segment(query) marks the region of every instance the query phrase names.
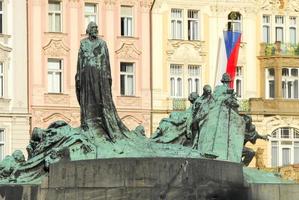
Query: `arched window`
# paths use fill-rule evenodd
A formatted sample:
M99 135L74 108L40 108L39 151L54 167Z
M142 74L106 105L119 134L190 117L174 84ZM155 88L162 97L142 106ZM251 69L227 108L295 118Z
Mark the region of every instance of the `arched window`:
M241 14L238 12L231 12L230 14L229 12L228 19L228 25L227 27L228 31L241 32L242 32L241 23Z
M288 99L298 99L298 95L299 91L298 84L299 79L298 72L299 68L286 68L286 67L282 69L282 92L283 98Z
M299 163L299 130L295 128L289 127L284 127L276 129L272 132L270 141L271 143L271 166L273 167Z

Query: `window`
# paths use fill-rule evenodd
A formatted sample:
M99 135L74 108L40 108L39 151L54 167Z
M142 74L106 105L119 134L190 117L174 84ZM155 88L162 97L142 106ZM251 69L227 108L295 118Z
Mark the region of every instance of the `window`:
M87 3L85 3L85 22L86 28L88 24L92 21L96 23L97 23L97 4Z
M50 58L52 59L48 59L48 92L51 93L62 93L62 75L63 71L62 66L62 60L58 59L54 59Z
M125 6L121 6L121 35L124 36L133 36L133 7Z
M183 39L183 17L182 10L180 9L172 9L171 12L171 38L174 39Z
M264 15L263 18L263 42L266 43L270 43L270 16Z
M49 10L48 14L49 24L49 31L52 32L61 32L61 3L56 1L49 1Z
M266 73L265 71L266 77L265 76L266 83L266 98L274 98L275 96L275 80L274 82L275 74L275 70L272 68L266 69Z
M170 96L173 97L182 97L183 95L183 79L182 81L183 72L182 65L175 64L171 64L170 67Z
M242 94L243 88L242 90L243 84L242 86L243 80L243 73L242 69L243 70L241 66L237 66L236 70L235 81L234 79L235 84L234 82L235 87L236 95L238 98L242 98Z
M0 62L0 97L3 97L4 95L4 78L5 80L4 73L4 67L2 62Z
M0 160L3 160L5 155L4 150L4 143L5 145L4 138L4 130L2 129L0 129Z
M284 128L279 128L272 132L271 136L271 166L273 167L282 166L286 165L299 163L299 130L294 128L288 127L282 127Z
M299 79L298 72L299 68L283 68L282 71L282 92L283 98L288 99L297 99L299 98L298 91L298 83Z
M131 96L135 95L135 82L134 67L134 63L126 63L122 62L120 65L120 85L121 95Z
M279 41L277 42L282 42L283 44L284 40L284 17L282 16L275 16L275 36L276 42Z
M3 33L3 3L4 2L0 1L0 33Z
M290 17L289 20L289 25L290 23L289 27L290 41L291 44L296 44L296 17Z
M228 16L228 31L241 32L241 14L238 12L231 12Z
M188 95L193 92L195 92L199 94L200 90L200 66L194 65L189 65L188 68Z
M199 40L199 11L195 10L188 10L188 40Z

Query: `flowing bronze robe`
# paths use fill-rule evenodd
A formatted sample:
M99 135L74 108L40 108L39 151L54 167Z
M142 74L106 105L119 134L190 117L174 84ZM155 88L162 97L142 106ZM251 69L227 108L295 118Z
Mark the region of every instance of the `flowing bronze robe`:
M91 124L101 128L109 138L113 140L115 137L119 138L125 136L124 132L129 131L124 124L123 124L118 115L112 98L111 85L112 83L110 65L108 49L105 41L97 38L93 40L86 38L81 41L78 57L76 80L76 90L77 98L79 102L81 110L81 126L86 128Z

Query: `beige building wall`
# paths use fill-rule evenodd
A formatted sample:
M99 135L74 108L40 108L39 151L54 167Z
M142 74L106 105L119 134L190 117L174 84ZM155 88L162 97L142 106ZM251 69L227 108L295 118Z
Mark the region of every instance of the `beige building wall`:
M283 78L282 69L286 67L293 69L299 68L298 54L294 55L294 47L290 48L290 17L296 17L296 24L292 26L296 31L296 46L299 40L299 31L298 1L294 0L283 1L261 0L240 0L202 1L156 0L152 10L152 59L153 105L153 131L157 127L160 120L174 110L179 109L183 110L188 106L187 99L187 80L186 67L191 64L196 64L200 66L201 72L198 76L201 88L204 84L210 84L213 88L217 82L215 78L217 68L219 41L222 37L222 31L227 28L229 12L239 12L241 16L241 26L242 38L239 53L238 66L242 67L242 72L239 78L242 83L240 101L240 113L252 115L257 131L261 134L271 134L276 131L282 132L283 128L290 129L290 135L298 129L299 117L298 107L299 103L298 97L288 99L283 96L282 85ZM267 142L259 140L255 146L247 145L255 149L260 148L264 152L258 155L266 167L273 167L273 158L274 144L278 141L279 161L278 165L282 164L283 151L290 151L290 164L295 163L294 156L298 154L297 146L297 138L292 137L288 139L272 138ZM170 84L170 64L180 64L185 68L182 74L183 81L183 95L175 98L171 97ZM186 36L187 32L188 10L195 10L199 12L199 26L200 36L198 41L189 40ZM171 34L171 9L179 9L184 13L182 17L184 36L179 39L172 39ZM266 46L263 42L263 15L271 16L269 45L275 49L275 53L271 55L265 55ZM267 98L267 86L265 70L273 67L275 71L275 97ZM283 25L284 39L281 46L274 45L276 38L276 29L275 16L283 16L285 21ZM283 144L291 141L291 146ZM255 159L250 165L255 167ZM287 53L287 49L292 54Z
M77 56L80 42L86 35L86 18L87 13L85 5L90 5L89 10L95 8L96 12L92 13L99 27L99 37L106 41L109 49L112 78L112 90L113 96L119 115L129 129L133 129L138 125L143 125L147 134L149 134L150 124L151 95L150 88L150 13L151 1L121 1L116 0L102 1L98 0L74 1L64 0L58 1L36 0L30 0L28 5L29 21L29 80L30 84L29 93L29 98L30 110L32 113L32 127L40 127L45 128L52 122L58 120L64 120L72 126L79 126L80 122L79 107L75 93L75 84L74 79L77 68ZM129 93L121 94L121 71L120 66L121 62L129 63L133 65L133 79L134 89L133 94ZM53 92L49 88L49 73L48 65L49 59L53 59L62 68L57 72L61 74L61 89ZM130 17L132 24L132 34L125 36L121 34L121 22L122 12L121 5L130 9L129 13L125 13L126 17ZM49 12L52 17L55 11L61 24L60 30L50 30L49 23L50 23ZM55 4L55 8L50 7Z
M29 140L29 120L30 116L28 113L27 79L27 51L26 4L25 0L17 1L9 1L5 0L1 1L2 5L2 9L1 13L2 17L1 26L2 31L0 35L0 112L0 160L6 155L10 154L17 149L21 149L26 155L26 146Z

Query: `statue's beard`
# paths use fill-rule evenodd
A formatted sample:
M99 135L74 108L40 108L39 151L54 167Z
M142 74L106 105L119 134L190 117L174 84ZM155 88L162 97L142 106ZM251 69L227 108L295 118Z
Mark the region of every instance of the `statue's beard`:
M91 32L90 35L92 38L96 38L97 36L97 32L95 31L96 32Z

